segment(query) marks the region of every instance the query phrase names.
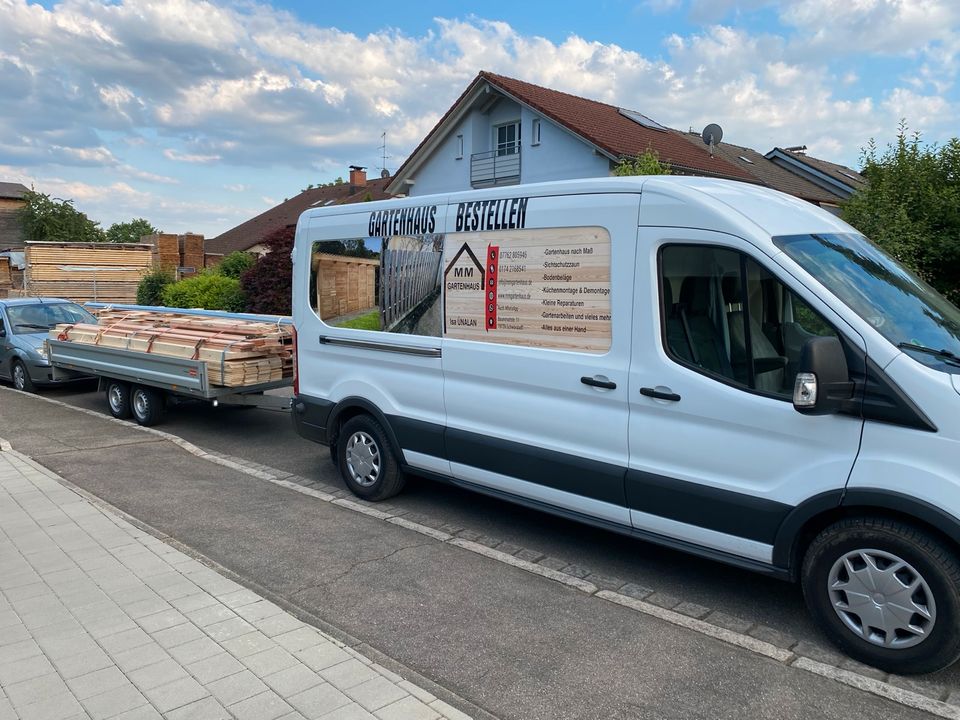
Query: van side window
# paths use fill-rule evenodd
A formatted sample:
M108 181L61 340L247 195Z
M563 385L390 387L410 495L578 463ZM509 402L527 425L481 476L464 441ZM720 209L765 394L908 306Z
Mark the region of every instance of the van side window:
M745 388L788 399L792 396L795 375L803 346L809 338L837 334L827 321L755 261L739 252L713 246L674 246L662 248L660 262L662 301L663 334L668 355L680 363Z

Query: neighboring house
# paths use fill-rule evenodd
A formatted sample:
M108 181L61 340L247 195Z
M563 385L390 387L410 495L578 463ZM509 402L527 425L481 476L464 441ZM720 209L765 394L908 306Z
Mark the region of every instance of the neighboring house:
M637 112L491 73L482 70L460 97L397 171L387 187L389 193L410 196L513 184L609 175L621 158L652 150L677 174L700 175L757 182L751 174L718 154L711 156L706 145L695 146L679 134Z
M775 148L765 155L767 159L797 175L837 195L843 200L847 199L856 191L866 186L867 180L863 175L848 167L805 155L806 145L786 148Z
M0 251L24 248L24 240L21 225L17 213L25 204L24 196L30 190L20 183L0 182Z
M245 251L263 254L269 249L260 243L265 237L282 228L295 225L301 213L312 207L386 199L391 196L384 191L390 177L367 180L365 170L357 166L351 166L349 182L306 190L257 216L205 242L205 252L213 254L228 254L235 251Z
M814 183L804 176L793 171L791 167L775 162L764 155L752 149L728 143L722 142L714 145L713 152L730 162L738 165L748 173L754 177L756 181L779 191L790 194L819 206L835 214L840 213L840 203L848 197L850 193L843 193L839 189ZM699 132L682 133L691 143L703 145L703 141ZM810 158L805 159L820 163L826 162Z

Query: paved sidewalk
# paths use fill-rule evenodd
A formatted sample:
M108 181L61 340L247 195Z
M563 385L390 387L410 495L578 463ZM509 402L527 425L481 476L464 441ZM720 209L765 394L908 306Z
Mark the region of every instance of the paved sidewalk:
M0 720L58 720L92 718L197 720L298 718L408 720L468 717L449 705L306 624L261 597L111 513L101 509L60 483L53 473L14 451L0 451Z

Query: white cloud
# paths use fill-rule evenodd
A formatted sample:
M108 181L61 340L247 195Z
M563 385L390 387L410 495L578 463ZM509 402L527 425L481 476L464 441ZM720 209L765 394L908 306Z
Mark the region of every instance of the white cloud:
M174 161L190 163L206 164L213 163L221 159L221 155L206 155L200 154L182 153L176 150L167 148L163 152L164 157Z

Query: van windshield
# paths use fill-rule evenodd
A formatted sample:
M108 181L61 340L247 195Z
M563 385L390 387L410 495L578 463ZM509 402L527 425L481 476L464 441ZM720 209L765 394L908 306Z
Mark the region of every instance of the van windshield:
M862 235L849 233L845 234L816 234L781 236L772 238L775 244L888 340L921 362L935 368L955 373L960 369L960 310L946 299Z

